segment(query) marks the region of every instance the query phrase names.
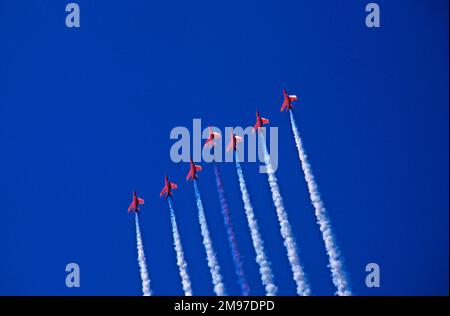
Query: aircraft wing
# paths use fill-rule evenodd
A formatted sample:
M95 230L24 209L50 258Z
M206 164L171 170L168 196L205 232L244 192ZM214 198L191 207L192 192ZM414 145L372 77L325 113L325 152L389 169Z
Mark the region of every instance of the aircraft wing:
M286 108L288 107L289 103L288 99L285 97L285 98L282 105L280 110L281 112Z
M226 149L226 152L229 152L232 148L233 150L233 144L234 143L230 142Z
M160 197L161 197L165 194L167 194L168 190L166 186L164 186L164 187L160 193Z
M136 209L136 206L134 201L133 200L128 208L128 212L129 214L132 210Z
M212 146L214 145L213 140L212 138L208 138L205 143L204 146L205 147L209 146L213 145Z

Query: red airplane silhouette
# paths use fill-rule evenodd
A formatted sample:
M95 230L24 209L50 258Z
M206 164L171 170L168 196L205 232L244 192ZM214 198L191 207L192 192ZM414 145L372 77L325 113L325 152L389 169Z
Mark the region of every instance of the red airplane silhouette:
M220 138L220 134L215 132L213 132L211 127L209 127L209 136L204 145L204 147L209 145L210 146L214 146L216 145L214 141L215 138Z
M228 145L226 150L227 152L231 150L232 149L233 151L237 151L237 143L239 143L243 141L243 138L234 134L231 131L231 137L229 145Z
M190 162L190 170L186 178L186 180L196 180L198 179L197 172L202 170L202 167L194 164L191 157Z
M286 89L283 89L283 93L284 99L281 107L280 112L283 112L285 108L288 111L293 108L292 102L297 101L297 96L295 95L288 95Z
M133 198L131 203L128 209L128 213L133 212L140 212L139 205L143 205L144 204L144 200L142 198L138 198L136 193L134 190L133 194Z
M266 124L269 124L269 120L260 116L259 111L256 111L256 122L253 128L253 132L257 131Z
M163 197L164 194L166 199L168 196L173 196L172 189L177 189L178 187L176 183L170 182L167 176L165 176L165 184L161 192L160 193L160 197Z

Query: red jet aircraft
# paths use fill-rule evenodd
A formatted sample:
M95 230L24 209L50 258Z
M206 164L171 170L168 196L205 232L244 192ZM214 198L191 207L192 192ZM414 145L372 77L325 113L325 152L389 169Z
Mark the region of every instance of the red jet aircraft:
M133 198L131 203L128 209L128 213L133 212L140 212L139 205L143 205L144 204L144 200L140 198L138 198L136 192L133 192Z
M237 151L237 144L243 141L243 138L234 134L231 131L231 137L229 145L227 147L226 151L228 152L232 149L233 151Z
M161 192L160 193L160 197L163 197L163 195L166 195L164 196L166 198L173 195L172 190L173 189L177 189L178 187L176 183L170 182L167 176L165 176L165 184Z
M269 120L260 116L259 111L256 111L256 122L253 128L253 132L257 131L266 124L269 124Z
M190 162L190 170L186 178L186 180L196 180L198 179L197 172L202 170L202 167L194 164L191 157Z
M213 132L211 127L209 127L209 136L204 145L204 147L209 145L210 146L215 146L214 138L220 138L220 134L216 132Z
M297 101L297 96L295 95L288 95L286 89L283 89L283 94L284 98L280 111L283 112L285 108L288 111L293 108L292 102Z

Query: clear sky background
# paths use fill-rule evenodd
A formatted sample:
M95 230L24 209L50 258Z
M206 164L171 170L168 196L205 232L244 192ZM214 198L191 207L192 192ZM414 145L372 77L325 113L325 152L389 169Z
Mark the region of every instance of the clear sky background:
M365 26L365 1L135 1L77 1L81 10L81 29L70 29L65 26L65 1L41 0L26 1L0 0L0 295L141 295L141 285L137 261L134 220L126 211L134 187L146 201L140 221L153 294L161 295L182 295L182 290L173 246L167 202L158 198L166 172L178 185L174 205L195 295L214 295L199 228L192 184L184 181L189 165L172 163L168 153L174 141L169 139L170 130L177 125L192 128L193 117L220 127L252 125L256 107L279 128L279 167L276 174L314 295L333 295L334 291L327 267L327 258L301 169L287 114L279 112L283 87L300 96L295 115L342 253L354 292L360 295L449 295L449 198L448 1L377 1L381 8L381 29L370 29ZM266 175L257 173L259 164L247 163L243 166L253 204L281 296L296 294L282 241ZM210 230L229 294L239 294L217 196L212 167L204 163L199 184ZM222 164L222 171L226 193L252 294L264 295L245 217L234 164ZM81 265L81 287L73 290L65 287L65 265L71 261ZM365 287L365 266L372 261L381 267L381 288Z

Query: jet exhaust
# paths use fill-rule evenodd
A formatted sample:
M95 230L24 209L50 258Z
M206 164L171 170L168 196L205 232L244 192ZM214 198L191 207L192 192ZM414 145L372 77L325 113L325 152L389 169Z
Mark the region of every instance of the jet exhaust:
M240 253L238 247L233 225L231 221L230 214L227 201L226 199L222 181L220 171L216 162L213 166L214 170L221 209L221 211L226 229L227 235L231 250L232 254L233 261L235 266L235 272L238 278L238 282L240 286L242 296L249 296L249 287L244 271Z
M150 284L150 280L148 274L142 240L139 222L138 213L135 213L136 236L137 241L138 261L139 266L140 270L140 274L142 282L142 286L143 296L151 296Z
M293 275L293 278L296 284L297 294L303 296L307 296L311 294L310 287L305 273L297 253L297 246L288 218L287 213L284 207L282 197L279 190L278 181L275 175L267 148L264 135L260 132L259 139L262 143L265 164L267 172L269 185L272 193L272 197L275 207L280 226L281 235L282 235Z
M223 296L227 295L220 270L220 266L217 259L215 254L210 236L202 201L198 187L197 181L198 180L194 179L194 187L197 207L198 209L198 216L202 235L203 239L203 244L206 252L207 258L208 267L209 267L215 292L217 296Z
M171 196L167 198L168 202L170 211L170 215L174 244L174 248L176 252L177 260L177 264L179 268L179 271L182 283L182 287L185 294L185 296L193 296L192 292L190 278L188 273L187 264L184 257L184 254L178 229L176 221L175 213L173 208Z
M274 278L271 267L271 264L266 255L264 248L264 243L261 236L256 218L253 209L242 169L239 161L237 152L235 152L235 156L236 168L245 211L251 235L252 241L256 254L256 261L258 264L262 282L265 288L266 294L268 296L276 296L278 289L274 282Z
M329 261L329 267L331 271L332 280L337 290L336 294L340 296L350 296L352 294L345 270L342 261L340 251L331 228L331 224L327 212L321 199L320 193L312 171L311 166L307 158L295 119L291 110L289 110L292 129L296 145L308 188L311 201L314 208L317 221L321 231Z

